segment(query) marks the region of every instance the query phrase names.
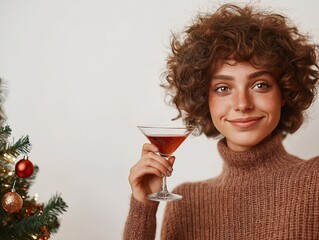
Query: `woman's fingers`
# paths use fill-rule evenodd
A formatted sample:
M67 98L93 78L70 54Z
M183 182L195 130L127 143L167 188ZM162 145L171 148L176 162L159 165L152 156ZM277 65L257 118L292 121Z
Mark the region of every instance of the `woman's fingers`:
M145 143L142 148L142 152L141 155L143 156L149 152L152 152L157 153L159 151L157 147L154 145L149 143Z
M147 159L147 161L149 161L153 159L156 160L166 167L167 171L172 172L172 166L171 162L166 160L165 158L161 157L158 153L158 148L154 145L149 143L145 143L142 148L142 159L140 160Z
M149 166L145 166L143 167L137 168L133 171L131 173L131 175L130 175L132 179L138 179L142 178L147 175L155 175L160 178L162 178L163 174L163 173L156 168Z
M142 157L130 170L129 178L128 179L131 185L132 191L134 198L141 202L145 202L145 196L153 192L157 192L160 188L161 184L161 180L163 176L170 176L173 170L172 166L173 166L176 157L171 157L167 160L159 155L158 151L156 146L151 144L144 144L142 151Z
M136 166L137 168L142 170L145 174L152 174L148 172L147 173L147 169L152 168L154 168L158 170L161 174L161 175L170 176L173 169L172 168L170 163L168 162L162 157L154 153L150 152L143 156L143 157L137 164Z
M172 165L174 164L175 158L176 157L171 157L167 160L163 157L162 157L158 154L157 153L157 149L158 150L156 146L152 144L147 143L143 145L142 152L142 158L131 168L130 173L129 180L131 183L136 182L142 181L143 177L147 175L154 175L160 178L164 176L171 176L173 170Z
M171 163L164 158L157 154L153 152L150 152L143 156L144 159L145 157L145 164L151 165L156 164L158 166L159 166L158 164L162 165L165 169L167 171L172 172L172 168ZM161 169L163 168L161 167L160 167ZM156 162L153 161L155 160Z
M169 156L168 162L170 163L171 167L173 167L175 160L175 156L171 156L170 158Z

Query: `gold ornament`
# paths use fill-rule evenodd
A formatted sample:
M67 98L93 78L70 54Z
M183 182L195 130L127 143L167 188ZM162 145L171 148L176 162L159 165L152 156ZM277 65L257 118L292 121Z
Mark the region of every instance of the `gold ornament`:
M13 191L5 194L2 199L2 205L3 209L10 213L14 213L19 211L22 207L23 203L23 201L20 195L17 193Z

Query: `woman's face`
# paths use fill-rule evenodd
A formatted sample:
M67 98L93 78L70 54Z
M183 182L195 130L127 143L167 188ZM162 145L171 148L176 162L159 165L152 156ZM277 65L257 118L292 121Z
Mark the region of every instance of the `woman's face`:
M209 90L209 108L213 123L218 130L226 139L227 144L229 148L235 151L241 151L248 150L268 137L276 127L280 119L281 108L284 103L281 97L281 93L274 77L266 69L253 67L252 65L246 62L230 62L231 64L224 63L215 73L212 78Z

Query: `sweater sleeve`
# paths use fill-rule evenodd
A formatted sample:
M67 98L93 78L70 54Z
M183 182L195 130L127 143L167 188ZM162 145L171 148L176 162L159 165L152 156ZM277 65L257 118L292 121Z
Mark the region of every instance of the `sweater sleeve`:
M142 203L134 199L134 197L131 197L130 208L127 219L125 224L123 240L154 240L156 232L156 214L158 207L158 202L148 204Z

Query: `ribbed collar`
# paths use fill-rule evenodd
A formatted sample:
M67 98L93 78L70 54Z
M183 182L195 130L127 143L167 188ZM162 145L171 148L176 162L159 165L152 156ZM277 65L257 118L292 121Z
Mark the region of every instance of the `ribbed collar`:
M282 143L282 135L275 135L270 137L266 140L260 143L251 149L244 151L239 152L233 151L227 146L225 139L221 139L217 144L218 150L221 156L224 161L224 165L222 175L232 176L245 175L255 173L265 173L286 167L288 167L297 162L299 162L298 160L287 153Z

